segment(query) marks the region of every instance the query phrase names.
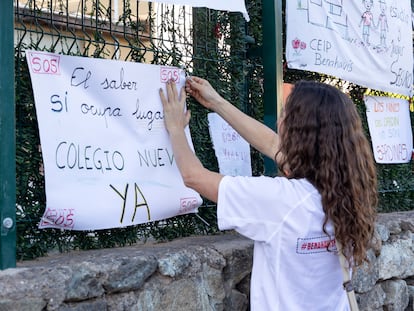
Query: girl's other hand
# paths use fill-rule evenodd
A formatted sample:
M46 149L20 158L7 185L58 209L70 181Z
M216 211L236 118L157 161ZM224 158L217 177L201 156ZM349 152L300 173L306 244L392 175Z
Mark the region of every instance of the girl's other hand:
M186 97L184 86L181 90L179 95L175 82L170 80L166 84L166 90L167 96L165 96L164 92L161 88L159 91L160 96L163 106L165 127L170 134L175 131L181 131L188 125L190 118L190 111L185 109Z
M186 79L185 89L187 93L193 97L201 104L205 107L211 110L215 111L216 107L223 99L217 92L210 84L207 80L195 76L191 76Z

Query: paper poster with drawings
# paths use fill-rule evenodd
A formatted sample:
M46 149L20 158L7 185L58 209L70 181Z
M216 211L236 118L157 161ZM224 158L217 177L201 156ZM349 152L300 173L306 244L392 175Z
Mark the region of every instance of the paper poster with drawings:
M331 75L373 89L411 96L413 87L413 53L411 15L411 5L409 0L299 0L297 1L287 1L287 29L286 52L287 64L289 68L312 71Z
M251 176L252 174L251 168L250 147L248 143L223 119L217 113L208 113L209 130L213 145L218 162L220 173L224 175L237 176Z
M157 0L151 2L158 2L167 4L184 5L188 5L194 7L206 7L212 9L225 11L238 12L242 13L244 17L247 22L250 20L246 8L244 0L219 1L215 0ZM151 0L144 0L149 1Z
M369 129L371 137L374 156L377 163L406 163L411 160L413 145L413 138L410 117L409 104L407 100L398 98L383 97L377 96L365 96L364 98Z
M162 104L159 97L159 89L165 87L165 82L172 78L180 88L185 83L185 73L179 68L127 62L62 55L28 50L26 56L32 82L39 128L46 187L46 209L39 225L40 228L58 228L74 230L91 230L121 227L169 218L181 214L196 212L202 201L198 194L184 185L175 162L167 131L164 126ZM185 135L193 148L188 126Z

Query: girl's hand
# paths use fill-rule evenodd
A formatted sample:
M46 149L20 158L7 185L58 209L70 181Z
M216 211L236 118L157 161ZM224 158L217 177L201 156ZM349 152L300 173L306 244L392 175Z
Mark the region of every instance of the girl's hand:
M209 109L214 111L217 106L223 99L210 84L207 80L194 76L187 78L185 86L186 92L197 100L201 104L205 107Z
M175 131L182 131L188 125L190 118L190 111L185 109L186 97L184 86L181 90L179 95L177 89L175 82L169 80L166 84L166 88L167 98L161 88L159 91L160 97L163 105L164 117L164 121L167 131L171 134Z
M169 134L177 130L181 131L187 126L190 119L190 111L185 109L185 103L186 97L184 87L181 90L180 95L178 95L177 87L174 81L168 81L166 84L167 97L166 98L164 92L161 88L159 91L162 104L164 111L164 120L165 126Z

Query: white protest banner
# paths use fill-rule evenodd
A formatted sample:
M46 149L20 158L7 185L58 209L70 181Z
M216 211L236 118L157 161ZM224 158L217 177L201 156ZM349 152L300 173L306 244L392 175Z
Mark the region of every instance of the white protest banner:
M411 19L411 5L409 0L354 0L344 1L301 0L297 1L287 1L287 27L286 56L288 67L297 69L317 72L335 76L362 86L378 90L411 96L413 85L413 49Z
M244 0L219 1L217 0L153 0L155 1L147 0L143 1L158 2L167 4L184 5L188 5L192 7L206 7L212 9L225 11L238 12L242 13L247 23L250 19L244 2Z
M223 119L217 113L208 113L209 130L213 145L218 162L220 173L224 175L239 176L251 176L252 174L251 168L250 147L248 143Z
M184 185L175 162L167 131L164 126L162 106L159 96L159 89L165 87L165 82L172 78L181 88L185 81L185 73L179 68L109 60L70 56L27 50L26 55L32 82L39 128L44 166L46 189L46 209L40 223L39 228L49 227L76 230L91 230L121 227L169 218L180 214L196 212L202 201L198 194ZM188 141L193 148L188 126L186 132Z
M373 96L365 96L364 98L368 123L372 142L374 156L377 163L406 163L410 161L412 155L413 141L408 101L404 99L396 98Z

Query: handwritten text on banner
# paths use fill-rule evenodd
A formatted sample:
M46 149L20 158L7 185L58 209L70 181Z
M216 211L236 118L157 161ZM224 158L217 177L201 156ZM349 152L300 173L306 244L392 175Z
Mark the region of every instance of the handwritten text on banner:
M341 1L314 1L300 0L298 1L287 1L287 26L286 57L289 68L325 73L369 88L411 96L413 87L413 50L410 0L399 0L363 1L359 0Z
M49 227L76 230L90 230L120 227L173 217L179 214L196 212L201 203L201 198L196 192L184 186L177 168L167 132L164 126L162 106L158 92L170 78L180 87L184 85L185 74L179 68L127 62L69 56L27 50L26 55L29 66L36 106L44 165L47 203L45 212L40 223L40 229ZM185 132L192 148L190 133L188 127Z
M413 147L413 138L412 134L408 101L403 99L386 97L372 96L365 96L364 100L367 108L366 112L373 148L374 156L377 163L406 163L410 161Z
M250 152L250 147L247 141L242 137L223 119L216 113L209 113L208 116L210 134L218 162L220 173L224 175L239 176L252 176Z

